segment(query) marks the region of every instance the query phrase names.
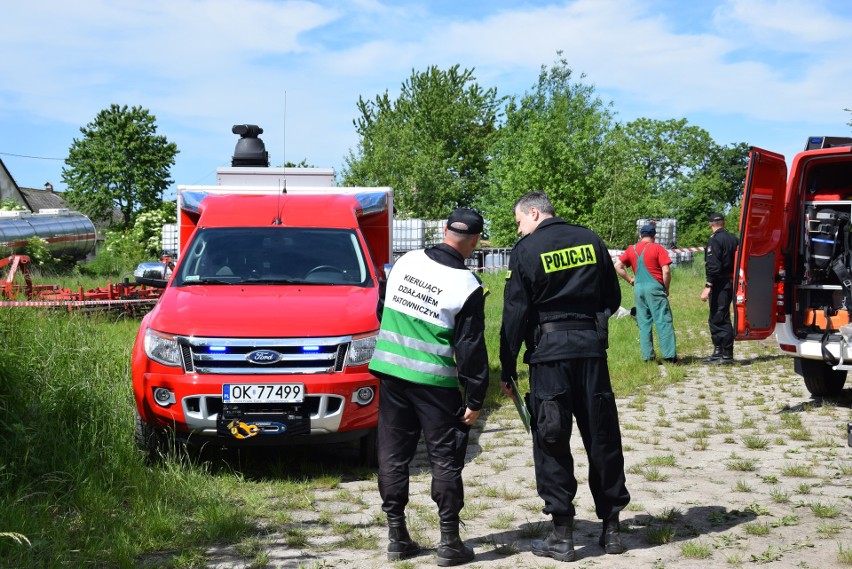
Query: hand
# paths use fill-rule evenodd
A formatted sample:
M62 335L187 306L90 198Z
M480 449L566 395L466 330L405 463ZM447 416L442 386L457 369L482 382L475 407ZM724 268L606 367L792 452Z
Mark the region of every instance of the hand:
M501 382L501 389L504 395L508 397L514 401L517 402L516 396L509 383L510 382Z
M463 416L461 420L465 425L471 426L476 420L480 414L480 411L474 411L467 407Z
M702 301L706 302L709 296L710 292L711 289L705 287L702 291L700 298Z

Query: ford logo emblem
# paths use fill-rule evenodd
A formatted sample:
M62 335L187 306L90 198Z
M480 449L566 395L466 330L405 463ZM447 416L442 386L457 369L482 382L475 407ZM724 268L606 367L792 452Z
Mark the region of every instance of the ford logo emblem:
M263 365L274 364L281 360L282 356L279 352L272 350L254 350L246 355L247 361L254 364Z

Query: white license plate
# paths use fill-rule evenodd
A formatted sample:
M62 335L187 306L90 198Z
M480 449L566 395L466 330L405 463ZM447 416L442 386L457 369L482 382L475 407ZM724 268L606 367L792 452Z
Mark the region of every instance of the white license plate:
M304 384L296 383L289 383L285 384L224 384L222 390L223 403L302 403L304 398Z

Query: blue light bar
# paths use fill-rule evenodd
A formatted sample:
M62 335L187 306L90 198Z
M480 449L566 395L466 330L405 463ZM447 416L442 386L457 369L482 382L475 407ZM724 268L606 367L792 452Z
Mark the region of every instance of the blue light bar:
M302 352L305 353L315 353L320 351L320 346L303 346L302 348Z
M213 352L222 353L227 352L228 348L225 346L209 346L208 348L208 352Z

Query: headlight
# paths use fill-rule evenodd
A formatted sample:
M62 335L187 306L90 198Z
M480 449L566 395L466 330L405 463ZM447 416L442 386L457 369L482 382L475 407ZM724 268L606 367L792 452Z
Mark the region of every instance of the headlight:
M368 363L372 357L375 348L377 337L376 333L365 337L353 339L350 345L347 357L347 365L362 365Z
M180 367L181 365L180 349L175 335L167 334L150 329L146 330L144 342L145 353L153 360L164 365Z

